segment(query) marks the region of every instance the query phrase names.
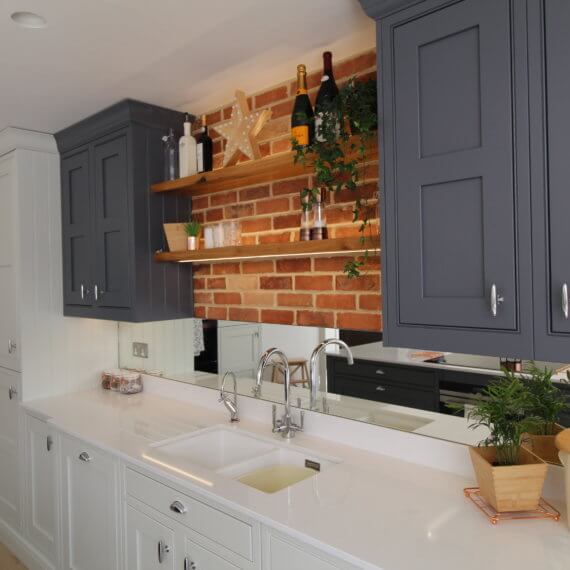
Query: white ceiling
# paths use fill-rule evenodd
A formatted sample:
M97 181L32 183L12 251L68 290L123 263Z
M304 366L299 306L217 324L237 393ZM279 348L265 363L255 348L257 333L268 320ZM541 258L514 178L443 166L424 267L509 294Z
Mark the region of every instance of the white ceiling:
M357 0L0 0L0 129L11 126L53 133L123 98L128 97L198 113L229 102L236 87L252 93L294 76L296 64L302 62L314 69L320 66L320 54L325 47L345 57L374 45L374 25L362 12ZM11 22L10 14L21 9L38 13L49 21L46 29L24 29Z

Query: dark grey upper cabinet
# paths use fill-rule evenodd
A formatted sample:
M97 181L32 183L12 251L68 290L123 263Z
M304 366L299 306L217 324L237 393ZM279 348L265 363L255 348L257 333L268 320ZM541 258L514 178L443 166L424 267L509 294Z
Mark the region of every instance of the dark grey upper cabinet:
M64 310L65 315L136 322L172 319L192 316L191 265L158 264L153 261L154 251L165 248L162 223L188 220L191 204L186 198L151 194L150 185L161 180L163 175L161 138L171 127L179 131L184 120L181 113L127 99L59 133L56 137L62 158L62 187Z
M530 220L530 187L528 163L528 128L514 128L529 121L525 113L528 97L526 67L526 2L503 0L464 0L453 2L427 0L382 19L378 28L382 165L381 185L384 294L384 341L390 345L442 349L461 352L533 357Z
M570 17L570 3L566 0L537 1L529 2L529 22L531 53L530 64L532 148L531 155L534 176L533 181L533 218L535 305L535 354L538 359L567 361L570 354L570 316L568 306L568 297L570 289L570 252L568 232L568 213L570 209L570 156L568 150L568 139L570 131Z

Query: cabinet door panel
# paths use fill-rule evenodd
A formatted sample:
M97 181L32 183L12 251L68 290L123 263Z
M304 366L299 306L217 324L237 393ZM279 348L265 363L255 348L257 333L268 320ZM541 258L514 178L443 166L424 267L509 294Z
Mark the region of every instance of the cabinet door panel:
M21 383L21 374L0 368L0 517L15 529L20 527L20 488L18 420L18 397L9 398L9 390L11 385L19 391Z
M198 570L239 570L239 567L231 563L186 537L184 540L185 545L184 550L184 556L187 560L187 564L189 568L195 567ZM184 560L180 566L180 568L184 567Z
M14 219L16 219L14 162L11 155L0 160L0 242L2 246L0 254L0 366L21 372L20 353L20 343L17 288L16 281L16 271L17 243L15 239Z
M398 319L402 324L505 330L517 330L517 297L515 203L513 176L510 13L508 0L481 3L477 0L465 0L449 7L403 24L394 30L394 69L397 241L399 312ZM493 283L504 300L493 317L490 298Z
M64 304L69 305L92 305L92 241L91 200L89 162L89 152L86 148L80 152L63 158L61 167L62 171L62 219L64 283Z
M550 267L550 332L570 334L570 314L563 312L562 293L563 285L570 289L570 251L568 239L568 213L570 209L570 163L568 149L568 134L570 130L570 115L568 108L570 97L570 77L569 73L570 49L570 39L567 34L570 23L570 4L563 0L549 0L545 2L546 50L546 81L548 169L547 216L549 225Z
M131 261L129 257L129 208L127 142L127 135L123 134L115 138L94 145L93 149L95 180L94 194L95 198L95 283L98 287L96 304L102 307L130 307L129 269Z
M34 546L40 550L50 561L55 562L57 555L58 533L58 516L57 501L58 497L56 449L53 429L45 422L29 416L26 419L27 429L26 454L28 486L26 526L29 537Z
M71 438L63 437L62 442L63 521L64 565L65 570L99 570L103 568L111 570L119 570L119 515L118 468L114 459Z
M156 521L129 505L127 505L127 570L175 570L175 559L174 544L175 538L173 530ZM162 542L164 547L159 546ZM161 553L159 559L159 550Z

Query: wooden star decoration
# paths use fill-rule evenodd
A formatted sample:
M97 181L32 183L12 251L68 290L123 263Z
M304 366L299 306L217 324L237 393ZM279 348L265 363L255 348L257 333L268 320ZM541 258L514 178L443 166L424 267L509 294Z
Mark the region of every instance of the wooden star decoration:
M224 167L235 164L239 158L240 152L244 154L251 159L256 159L261 158L258 142L255 139L263 127L272 115L272 111L267 109L254 111L250 111L244 91L237 90L235 93L235 100L232 107L232 112L230 120L226 122L215 126L215 130L221 134L227 140L223 163Z

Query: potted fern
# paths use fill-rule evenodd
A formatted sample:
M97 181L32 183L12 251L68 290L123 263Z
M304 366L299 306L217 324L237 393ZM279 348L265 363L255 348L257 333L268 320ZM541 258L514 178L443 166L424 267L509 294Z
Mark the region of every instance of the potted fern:
M470 454L481 496L498 512L533 510L537 508L541 495L547 470L547 464L529 450L521 446L521 439L524 433L532 432L540 421L531 415L533 403L529 392L521 379L509 371L504 371L504 376L499 379L494 379L481 393L479 398L468 416L473 422L470 427L486 426L491 434L477 447L470 447Z
M200 230L201 232L201 223L194 219L189 222L184 224L184 230L187 236L187 244L188 250L192 251L198 249Z
M523 436L523 445L547 462L552 464L561 465L558 455L558 451L554 441L557 434L565 428L557 423L560 415L567 407L566 397L563 393L552 381L553 371L546 368L540 369L532 361L526 370L523 382L528 392L530 401L529 415L538 418L536 426Z

